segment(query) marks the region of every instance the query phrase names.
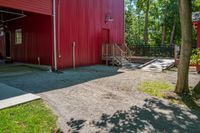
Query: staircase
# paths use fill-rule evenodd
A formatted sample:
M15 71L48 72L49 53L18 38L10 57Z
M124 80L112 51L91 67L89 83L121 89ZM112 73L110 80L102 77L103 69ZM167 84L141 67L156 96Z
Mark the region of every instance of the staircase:
M103 44L102 47L102 62L106 64L106 65L110 65L124 67L135 67L135 66L132 62L131 64L130 58L133 54L132 53L128 48L128 47L124 45L114 44Z

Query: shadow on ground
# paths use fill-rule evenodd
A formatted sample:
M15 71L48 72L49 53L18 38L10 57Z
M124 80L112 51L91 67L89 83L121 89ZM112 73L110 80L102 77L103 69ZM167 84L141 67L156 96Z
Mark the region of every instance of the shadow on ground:
M77 120L73 118L65 124L73 131L71 132L78 132L84 130L84 125L85 127L87 123L91 123L88 127L93 127L97 130L94 132L106 131L104 132L115 133L124 133L139 132L137 133L144 132L164 132L171 133L176 132L199 133L200 131L200 113L196 111L192 110L193 111L187 111L180 108L172 104L168 104L164 103L163 102L156 99L147 99L146 98L145 103L142 107L134 106L130 107L130 109L126 110L119 110L114 113L115 114L110 115L106 114L102 114L101 118L98 120L91 121L86 123L87 120Z
M115 67L111 67L98 65L96 66L84 67L78 68L74 70L72 69L64 70L63 72L59 73L55 73L38 70L34 69L26 68L25 67L21 69L20 65L18 70L16 66L11 67L7 70L5 70L5 67L1 67L0 72L3 73L2 69L6 73L5 76L0 76L0 83L2 83L9 86L17 88L26 92L33 93L40 93L58 89L60 89L80 84L89 81L105 77L113 76L119 74L118 69L120 68ZM8 71L10 72L8 75Z

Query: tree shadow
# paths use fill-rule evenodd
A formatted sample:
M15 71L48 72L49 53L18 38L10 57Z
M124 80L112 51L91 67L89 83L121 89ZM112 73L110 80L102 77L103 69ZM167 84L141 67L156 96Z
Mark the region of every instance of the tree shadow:
M69 122L65 123L69 126L70 126L73 131L73 133L75 133L82 129L84 126L84 122L85 124L86 120L75 120L72 118Z
M98 65L95 66L83 67L82 67L74 69L69 69L65 70L64 69L62 73L52 73L31 68L24 68L25 70L22 68L19 68L19 71L13 72L11 73L21 73L23 74L17 75L11 75L7 74L7 76L0 76L0 83L22 90L29 93L34 93L34 94L46 92L54 90L61 89L80 84L93 80L99 79L101 78L113 76L122 73L118 71L120 69L117 67L113 67ZM11 66L8 70L15 68L20 67L21 66ZM24 73L25 72L23 71L27 72L29 73Z
M193 110L200 111L200 105L197 104L195 100L196 100L195 96L188 94L182 94L181 96L180 94L181 100L188 108L189 108Z
M99 120L95 120L91 122L92 126L96 128L96 132L100 132L103 131L111 133L122 133L143 132L165 132L169 133L178 132L183 132L196 133L200 132L200 112L199 112L192 110L188 110L182 109L172 104L165 103L162 101L153 98L151 99L147 99L145 100L145 104L141 107L137 106L133 106L131 107L127 110L119 110L115 112L115 113L111 115L107 114L102 114L101 118ZM83 126L87 123L82 123L82 129L84 128ZM70 124L67 125L70 127Z

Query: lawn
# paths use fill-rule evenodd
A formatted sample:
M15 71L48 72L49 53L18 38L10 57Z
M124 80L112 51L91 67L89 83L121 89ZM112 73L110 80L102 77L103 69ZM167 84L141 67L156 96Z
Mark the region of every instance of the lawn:
M172 85L163 81L155 80L157 81L147 81L140 84L139 84L138 88L139 90L144 92L152 96L154 96L158 98L163 98L169 100L170 102L178 104L182 106L182 105L186 106L191 109L199 110L200 112L200 106L199 99L196 99L193 95L191 89L191 93L187 94L178 95L175 93L174 92L175 87Z
M164 82L165 81L161 81L157 80L159 81L148 81L144 82L139 85L138 89L150 95L155 96L159 98L163 98L164 97L166 92L173 91L174 87L173 86L169 84Z
M57 118L47 106L40 100L36 100L38 101L35 101L24 104L6 109L0 111L0 133L28 133L26 132L35 133L49 133L54 132L55 129L57 129L57 125L56 124Z

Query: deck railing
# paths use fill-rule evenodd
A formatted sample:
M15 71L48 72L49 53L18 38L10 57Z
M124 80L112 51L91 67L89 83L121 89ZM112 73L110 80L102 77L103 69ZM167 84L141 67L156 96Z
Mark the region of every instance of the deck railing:
M112 62L113 66L117 60L119 64L121 62L122 64L122 60L125 59L129 60L129 57L133 56L132 55L132 53L130 49L127 49L129 48L125 45L122 45L118 44L114 43L116 44L103 44L102 47L102 61L105 61L108 66L109 62Z

